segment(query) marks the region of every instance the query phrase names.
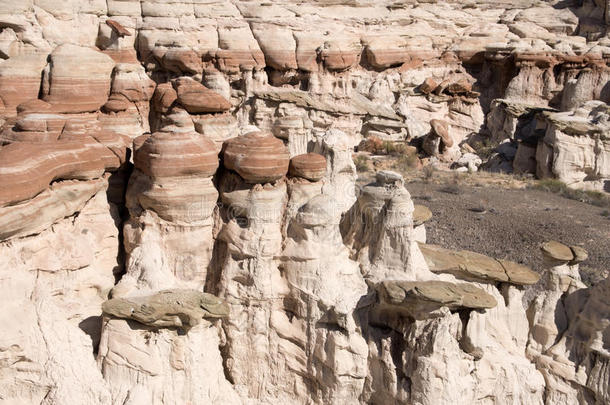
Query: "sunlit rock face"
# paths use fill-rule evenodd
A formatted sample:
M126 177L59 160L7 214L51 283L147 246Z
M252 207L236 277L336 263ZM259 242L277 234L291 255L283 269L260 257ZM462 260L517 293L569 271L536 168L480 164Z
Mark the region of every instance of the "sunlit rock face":
M545 263L541 273L509 261L427 244L425 228L433 213L414 204L401 174L378 170L372 183L358 186L353 154L362 145L409 146L419 160L462 171L485 169L556 178L573 187L608 191L610 178L608 59L608 2L598 1L358 2L95 0L4 0L0 5L0 296L3 327L0 331L0 400L12 404L379 404L600 404L608 402L608 279L589 289L579 280L578 265L588 256L582 248L550 241L542 246ZM499 145L485 163L471 146L479 142ZM525 293L536 283L535 299Z

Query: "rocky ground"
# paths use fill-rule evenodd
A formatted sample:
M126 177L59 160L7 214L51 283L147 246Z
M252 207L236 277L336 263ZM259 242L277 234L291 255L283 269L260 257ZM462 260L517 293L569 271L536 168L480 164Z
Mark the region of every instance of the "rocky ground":
M583 247L589 252L589 259L580 265L581 276L587 284L594 284L607 276L610 268L610 218L608 206L598 206L570 199L548 192L531 188L533 181L510 176L485 173L478 173L457 175L445 172L435 172L427 180L421 172L412 172L407 187L415 203L430 207L434 217L426 224L428 243L441 245L449 248L471 250L494 257L503 258L525 264L538 271L542 271L542 256L538 248L539 244L552 239ZM360 184L372 177L371 173L360 173Z

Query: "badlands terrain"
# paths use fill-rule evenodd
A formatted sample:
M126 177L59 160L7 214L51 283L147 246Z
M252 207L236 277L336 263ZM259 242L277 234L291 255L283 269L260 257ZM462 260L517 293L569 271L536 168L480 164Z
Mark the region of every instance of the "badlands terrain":
M0 373L0 404L182 405L221 404L610 405L610 206L610 2L604 0L512 1L359 0L261 1L219 0L0 0Z

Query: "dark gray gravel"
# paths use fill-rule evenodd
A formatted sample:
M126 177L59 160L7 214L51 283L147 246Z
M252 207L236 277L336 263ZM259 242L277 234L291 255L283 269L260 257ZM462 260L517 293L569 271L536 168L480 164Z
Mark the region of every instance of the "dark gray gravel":
M449 188L445 185L415 181L406 185L415 203L428 206L435 216L426 224L428 242L450 248L469 250L522 263L537 271L542 271L542 258L539 248L539 243L553 239L568 244L580 245L588 251L589 259L580 265L581 274L586 284L593 284L607 276L610 271L610 219L602 215L605 209L542 191L529 189L508 189L493 185L482 186L464 185Z

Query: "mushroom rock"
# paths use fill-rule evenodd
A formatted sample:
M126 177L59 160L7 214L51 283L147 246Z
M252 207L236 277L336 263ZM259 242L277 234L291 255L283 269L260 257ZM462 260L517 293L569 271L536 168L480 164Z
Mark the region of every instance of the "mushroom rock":
M241 136L230 139L225 142L223 148L223 163L225 168L235 171L248 183L269 183L284 177L288 171L289 163L289 153L283 142L268 132L251 132Z
M455 283L434 280L424 281L396 281L392 280L379 283L376 288L379 299L379 305L388 307L397 312L402 312L416 319L423 319L434 316L439 315L438 310L442 307L453 309L465 308L480 309L494 308L497 304L496 299L484 290L472 284L464 283Z
M207 88L200 83L190 78L180 78L173 81L173 85L176 91L177 97L177 101L190 113L206 113L221 112L229 110L231 106L230 102L217 93Z
M445 147L450 148L453 144L453 140L449 134L449 126L447 122L443 120L435 119L430 120L430 124L434 133L441 138L443 143L444 143Z
M319 181L325 176L327 167L326 159L322 155L315 153L308 153L293 157L290 161L289 168L289 173L291 176L304 178L311 181Z
M116 63L110 57L95 49L68 44L63 44L54 49L50 57L50 69L48 75L48 93L44 95L43 99L53 105L58 112L73 113L95 111L105 104L108 98L111 84L111 73Z
M563 261L568 262L574 260L575 256L571 248L568 246L556 241L548 241L541 244L541 248L542 252L546 257L559 261Z
M193 175L205 177L210 177L214 175L218 167L218 159L214 143L204 136L193 132L178 133L162 132L157 132L147 138L136 150L134 158L135 167L151 178L164 177L175 177Z
M118 169L121 164L121 159L108 147L88 135L78 140L59 140L54 142L32 143L14 143L0 148L0 183L4 185L0 190L0 206L13 204L33 197L48 187L53 180L66 179L80 179L85 180L99 178L106 171L112 171Z
M488 282L505 282L520 285L529 285L534 284L540 279L539 275L527 267L510 261L502 260L497 260L481 254L464 250L460 251L454 251L434 245L420 243L419 247L431 271L437 273L449 273L459 278L471 281Z
M355 252L354 256L361 264L363 273L368 280L376 282L386 279L409 280L426 280L438 278L429 269L417 245L417 240L413 227L413 216L414 207L409 192L403 187L404 179L399 173L388 171L377 172L376 181L363 187L356 203L346 215L342 225L342 231L345 243Z
M131 102L147 101L151 99L155 90L156 85L154 81L148 77L144 69L140 64L122 63L118 63L114 69L111 91L111 95L121 95Z
M126 36L130 36L132 35L130 31L117 21L110 19L106 20L107 25L112 28L112 29L117 35L121 37Z
M192 132L157 132L148 137L144 135L134 140L134 162L136 170L132 176L127 196L129 210L135 215L140 215L143 209L153 211L160 217L167 221L181 223L200 223L209 219L216 204L218 194L212 182L212 178L218 167L218 158L213 142L202 135Z

